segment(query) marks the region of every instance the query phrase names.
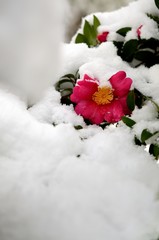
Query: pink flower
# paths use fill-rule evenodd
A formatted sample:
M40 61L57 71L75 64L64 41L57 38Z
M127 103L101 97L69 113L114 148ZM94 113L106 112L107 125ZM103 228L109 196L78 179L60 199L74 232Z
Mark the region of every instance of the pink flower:
M82 116L86 119L90 120L94 124L101 124L104 120L110 123L115 123L121 120L123 116L131 113L127 105L127 96L129 92L130 88L132 84L132 80L126 77L126 73L123 71L119 71L109 79L110 86L100 86L99 81L88 76L89 75L84 75L84 78L82 80L78 80L75 87L74 86L73 92L70 98L72 102L76 103L75 110L77 114Z
M141 30L143 26L144 25L141 25L137 28L136 32L139 39L141 36Z
M97 38L98 39L100 43L108 41L107 40L107 39L109 32L103 32L103 33L98 35Z

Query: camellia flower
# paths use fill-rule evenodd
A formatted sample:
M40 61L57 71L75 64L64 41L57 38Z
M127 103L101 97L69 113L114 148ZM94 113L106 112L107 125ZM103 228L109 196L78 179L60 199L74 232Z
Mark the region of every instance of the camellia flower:
M139 39L141 35L141 30L143 26L144 25L140 25L137 29L136 32Z
M100 43L108 41L107 40L107 39L109 32L103 32L103 33L98 35L97 38Z
M86 119L90 120L94 124L99 124L106 120L109 123L115 123L121 120L123 116L131 113L127 105L127 98L130 88L132 84L132 79L126 77L126 73L123 71L119 71L109 79L109 86L101 86L98 80L92 78L85 74L83 80L78 80L75 87L74 86L73 92L70 98L73 103L76 103L75 110L77 114L82 116Z

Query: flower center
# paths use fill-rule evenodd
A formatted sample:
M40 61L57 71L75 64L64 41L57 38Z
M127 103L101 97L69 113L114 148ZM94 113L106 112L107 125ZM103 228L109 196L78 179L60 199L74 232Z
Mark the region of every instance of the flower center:
M108 104L112 101L114 97L112 88L108 87L99 87L97 92L94 93L92 97L92 100L98 104L99 105L103 105Z

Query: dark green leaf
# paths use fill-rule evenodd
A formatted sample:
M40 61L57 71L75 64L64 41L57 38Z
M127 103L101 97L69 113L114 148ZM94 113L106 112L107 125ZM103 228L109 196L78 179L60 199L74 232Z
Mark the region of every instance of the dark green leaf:
M117 53L120 57L122 55L122 51L123 45L124 43L120 41L121 42L116 41L113 41L114 44L117 48Z
M143 143L153 136L153 134L146 129L145 128L142 132L141 137L142 144Z
M124 44L123 49L122 56L123 60L130 62L132 61L137 50L138 44L138 40L137 40L131 39L133 40L130 40Z
M120 29L116 32L119 34L124 37L125 37L128 32L133 28L130 27L125 27Z
M113 41L114 45L118 48L122 48L123 46L123 42L119 41Z
M135 121L129 118L124 116L123 118L122 116L122 120L128 127L132 128L136 123Z
M147 16L153 20L159 25L159 16L155 16L151 14L147 14Z
M154 54L150 51L144 50L146 51L138 51L135 55L135 57L136 59L144 62L149 60L154 57Z
M135 99L135 104L140 110L142 107L144 102L147 98L140 92L136 89L134 89Z
M136 145L141 146L143 145L139 139L135 136L134 140Z
M157 161L159 157L159 145L155 144L151 144L149 149L149 153L153 155L156 159Z
M142 62L146 67L150 67L154 65L155 65L156 60L155 53L154 53L150 51L144 50L146 51L138 51L135 55L135 59L136 59Z
M87 125L92 125L91 121L87 119L84 119L84 121L86 124Z
M106 122L104 122L99 125L102 129L104 129L110 124Z
M61 97L61 104L69 105L73 104L72 103L70 99L70 95L66 95L68 96Z
M73 78L76 77L72 74L67 74L61 77L62 78L67 78L65 77L69 78Z
M139 44L139 49L144 49L142 50L147 49L148 49L148 48L152 50L156 51L156 50L159 46L159 40L154 38L149 38L151 39L140 39Z
M127 104L130 111L133 111L135 107L135 97L134 90L133 90L131 91L130 91L127 97Z
M84 128L80 125L76 125L78 126L74 126L74 127L76 130L80 130Z
M79 33L76 38L75 41L76 44L83 43L87 43L85 44L89 45L89 43L87 39L83 34Z
M73 83L71 84L75 83L71 80L67 79L63 79L59 81L58 84L59 85L60 85L64 83Z
M155 0L155 3L158 9L159 9L159 0Z

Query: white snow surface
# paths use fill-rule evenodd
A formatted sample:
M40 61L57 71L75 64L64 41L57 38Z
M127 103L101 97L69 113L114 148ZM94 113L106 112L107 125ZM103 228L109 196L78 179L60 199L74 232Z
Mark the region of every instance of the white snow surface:
M10 93L0 90L0 221L0 240L106 240L157 240L159 233L159 168L154 159L142 147L134 146L134 133L138 136L145 127L155 132L159 129L159 123L154 105L149 100L141 110L136 108L132 116L137 122L132 132L120 122L118 129L111 125L104 130L95 125L86 126L82 117L76 115L72 106L60 105L60 95L52 86L46 93L44 98L28 110L23 102ZM111 42L101 44L98 48L89 48L84 44L65 44L62 49L63 59L60 76L69 73L75 73L78 69L81 77L86 73L99 79L102 84L106 84L110 76L120 70L126 71L127 75L133 79L133 86L159 103L159 87L158 80L159 66L157 65L149 69L142 66L136 70L132 68L118 57L115 48ZM137 3L132 3L140 8L147 10L147 0L141 0ZM77 131L73 126L82 125L83 129ZM150 0L150 11L156 11ZM127 8L120 11L127 12Z
M85 141L81 140L80 132L76 131L71 124L60 124L56 127L46 123L39 122L32 117L21 102L10 94L1 92L0 97L0 133L0 156L0 235L2 240L10 239L15 240L32 239L30 240L52 239L63 240L104 239L108 238L112 240L119 239L145 240L156 239L159 232L158 224L159 214L159 169L155 162L143 149L133 145L133 137L127 129L110 127L104 131L97 127L92 127L92 132Z

